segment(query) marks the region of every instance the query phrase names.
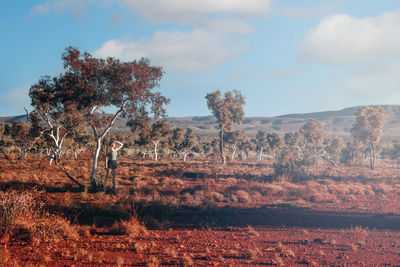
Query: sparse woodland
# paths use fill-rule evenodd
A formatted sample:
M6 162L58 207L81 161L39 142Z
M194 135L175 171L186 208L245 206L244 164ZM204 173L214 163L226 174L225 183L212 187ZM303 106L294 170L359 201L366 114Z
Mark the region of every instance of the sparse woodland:
M0 125L0 227L1 232L0 261L9 265L43 264L88 265L206 265L210 264L233 265L344 265L395 264L400 262L400 205L400 139L384 136L382 131L387 119L384 109L378 106L362 107L357 113L349 136L332 136L325 133L323 125L315 119L310 119L296 131L283 133L262 131L250 136L240 127L244 117L245 97L237 89L223 94L218 90L207 94L204 101L217 120L218 135L198 135L194 129L172 127L163 120L169 100L156 91L163 74L162 67L153 67L147 59L125 63L112 58L103 61L69 46L63 54L64 71L57 77L44 76L30 89L33 111L26 114L28 123L14 122ZM120 191L117 195L104 193L111 183L105 177L105 160L106 146L111 139L123 142L117 175ZM120 116L127 117L131 132L120 132L113 129L114 122ZM111 108L115 113L105 113L103 108Z

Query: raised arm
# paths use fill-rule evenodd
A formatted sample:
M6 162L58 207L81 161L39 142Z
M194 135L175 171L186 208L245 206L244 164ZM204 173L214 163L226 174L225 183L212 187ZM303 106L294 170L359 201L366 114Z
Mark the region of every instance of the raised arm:
M118 141L114 141L116 142L114 143L118 145L118 147L116 147L116 149L117 151L121 149L123 146L124 145L120 142Z

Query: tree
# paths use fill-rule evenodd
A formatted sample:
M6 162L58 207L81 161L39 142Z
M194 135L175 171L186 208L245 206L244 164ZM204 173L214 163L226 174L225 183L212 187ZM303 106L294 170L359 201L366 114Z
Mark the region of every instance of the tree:
M101 59L92 57L89 53L82 53L73 47L67 47L62 56L64 71L57 77L43 79L31 87L30 94L35 111L39 111L38 114L43 113L43 119L48 118L49 123L58 122L52 129L65 129L61 136L68 134L69 124L78 125L83 123L91 129L93 139L96 145L92 155L92 168L90 176L90 183L96 187L96 175L99 154L103 140L113 126L119 116L128 117L128 125L133 129L144 124L151 113L156 117L165 115L164 105L168 103L169 99L165 98L158 92L151 92L154 88L159 86L159 82L163 74L161 67L152 67L148 59L141 59L137 61L125 62L113 58ZM105 107L115 111L111 114L106 114L102 112Z
M256 138L253 140L255 144L256 148L256 149L258 152L258 158L260 162L262 159L264 150L267 145L268 145L267 142L266 137L267 139L267 133L264 131L258 131L256 135Z
M335 136L336 137L332 137L328 136L330 137L326 137L324 141L325 149L323 153L323 158L335 166L340 162L340 158L344 144L342 138Z
M283 139L282 136L277 133L268 133L266 137L266 142L267 140L269 150L270 152L274 152L275 155L273 159L279 158L278 157L279 151L283 143Z
M365 106L356 111L356 119L352 127L351 132L353 139L358 142L365 144L368 147L370 155L370 168L375 170L376 152L376 147L379 143L381 137L383 133L383 128L387 120L387 116L383 107L379 106Z
M307 174L309 167L313 165L316 161L323 150L323 144L324 136L323 128L320 122L315 119L311 118L300 128L299 133L302 138L303 136L303 143L300 147L302 156L304 163L307 167Z
M244 138L238 145L239 153L240 151L239 157L244 160L246 160L249 155L250 151L254 150L255 146L253 142L246 136L244 136Z
M182 145L183 154L183 161L186 162L187 155L189 151L195 150L199 151L200 150L199 145L198 137L195 135L193 129L189 128L187 128L185 133Z
M25 156L27 151L33 146L33 139L31 135L30 134L30 129L29 125L28 125L23 122L18 121L14 121L10 124L12 125L7 125L5 128L5 135L10 137L14 145L19 148L21 157L23 155Z
M160 142L161 141L168 137L168 136L170 132L170 125L167 123L162 121L158 121L154 123L151 125L148 136L151 141L153 145L154 157L155 161L158 161L158 146Z
M238 151L238 147L240 143L244 141L245 137L244 131L240 130L238 130L231 132L227 132L224 137L224 141L230 148L232 153L231 156L231 160L233 163L235 156L236 152Z
M172 130L171 135L169 141L170 148L171 148L173 153L173 157L176 155L180 156L179 155L182 150L183 144L185 137L185 132L184 128L178 127L177 127Z
M196 148L199 148L199 141L197 137L194 133L193 129L189 128L186 129L179 127L172 129L171 137L169 141L169 144L174 154L174 155L178 155L183 152L183 161L186 162L187 155L188 153Z
M235 123L240 124L244 118L244 114L243 105L245 105L244 98L239 91L235 90L226 92L223 98L221 95L221 90L216 91L208 94L206 96L208 108L212 111L213 115L216 117L219 131L219 147L221 160L224 165L226 162L224 151L224 143L223 141L224 133L233 131L233 127Z
M150 134L150 130L149 127L142 127L138 135L138 137L135 141L135 144L140 148L142 155L143 159L145 158L146 154L150 154L151 146L151 140L149 134Z

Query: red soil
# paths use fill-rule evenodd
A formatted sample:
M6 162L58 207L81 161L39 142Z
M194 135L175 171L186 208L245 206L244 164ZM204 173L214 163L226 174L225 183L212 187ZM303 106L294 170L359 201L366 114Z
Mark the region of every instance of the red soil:
M166 265L265 265L302 266L308 265L323 266L373 266L382 265L395 266L400 264L400 222L399 165L379 165L377 171L371 171L363 167L314 168L312 178L293 183L285 181L272 182L268 180L272 170L268 164L231 164L226 167L207 163L193 162L184 164L180 162L166 162L158 163L123 158L119 168L120 193L116 195L79 192L57 168L34 159L10 160L2 159L0 163L0 187L3 191L12 190L29 190L34 187L43 192L36 197L45 203L45 209L49 212L67 218L80 234L76 237L34 241L26 241L22 234L11 239L3 238L0 245L0 260L10 265L73 265L82 266L105 265L114 266L147 265L151 266ZM146 224L148 232L133 237L123 231L115 231L115 223L129 219L133 214ZM73 160L65 160L64 164L81 182L85 182L89 169L89 160L82 158L78 164Z

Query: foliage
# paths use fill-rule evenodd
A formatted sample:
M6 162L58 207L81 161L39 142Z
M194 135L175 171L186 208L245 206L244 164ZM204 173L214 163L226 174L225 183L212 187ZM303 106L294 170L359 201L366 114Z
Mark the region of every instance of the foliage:
M351 132L352 136L357 143L363 144L369 149L370 155L370 168L373 169L375 168L376 154L376 147L379 143L381 137L383 133L383 128L387 120L387 116L383 107L379 106L364 106L357 111L356 115L356 119L352 127Z
M235 155L239 148L239 146L244 140L245 142L245 134L243 130L238 130L234 131L225 133L224 138L224 143L227 144L230 149L232 153L231 157L231 161L234 161Z
M59 77L44 77L36 84L31 87L30 94L32 105L35 109L34 113L38 114L47 122L51 129L51 134L58 146L62 144L63 138L79 125L84 123L91 128L93 138L96 146L93 152L93 163L90 178L91 183L95 183L95 178L102 141L113 126L119 116L127 117L129 126L134 129L144 124L148 119L150 112L156 117L165 115L165 110L163 106L170 101L158 92L151 92L154 88L159 86L159 82L163 74L161 67L152 67L148 59L141 59L137 61L125 62L113 58L101 59L92 57L89 53L82 53L73 47L67 47L62 56L64 71ZM106 114L102 112L102 108L113 108L117 111L113 114Z
M220 154L222 163L226 163L226 159L224 153L224 147L223 138L225 132L231 132L235 123L240 124L244 118L244 114L243 105L245 105L244 96L242 96L240 92L236 90L226 92L223 98L221 95L221 90L216 91L211 93L206 94L207 105L217 120L218 128L220 132L219 136L220 146Z

